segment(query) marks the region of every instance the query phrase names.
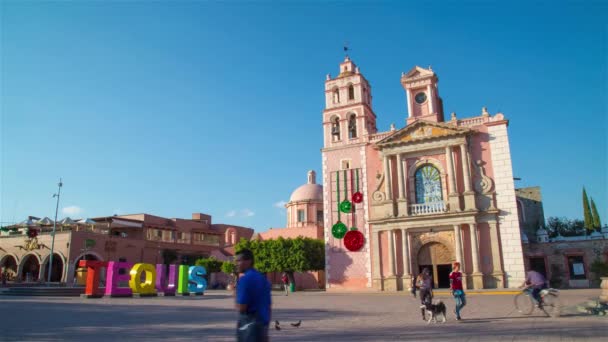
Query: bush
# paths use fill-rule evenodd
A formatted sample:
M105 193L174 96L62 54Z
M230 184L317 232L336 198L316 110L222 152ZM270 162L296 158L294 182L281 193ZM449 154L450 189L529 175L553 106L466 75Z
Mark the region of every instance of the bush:
M221 267L221 271L226 274L228 275L232 275L237 273L237 268L235 263L230 261L226 261L222 263Z
M596 280L598 280L602 277L608 277L608 263L602 261L598 259L597 259L591 264L590 269L590 271L595 274Z
M196 260L195 263L196 266L202 266L206 268L207 274L216 273L216 272L220 272L222 268L222 262L219 260L213 257L208 257L210 258L201 258Z

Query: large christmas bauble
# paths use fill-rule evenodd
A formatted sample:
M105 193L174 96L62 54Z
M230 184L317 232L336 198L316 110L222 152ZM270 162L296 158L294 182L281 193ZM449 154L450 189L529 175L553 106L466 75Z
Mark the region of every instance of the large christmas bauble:
M363 246L365 242L365 239L362 233L355 228L355 230L351 230L347 232L344 236L344 246L350 251L356 251L360 250Z
M332 234L334 238L338 239L342 239L345 235L347 232L347 228L345 224L339 221L337 223L333 225L332 230Z

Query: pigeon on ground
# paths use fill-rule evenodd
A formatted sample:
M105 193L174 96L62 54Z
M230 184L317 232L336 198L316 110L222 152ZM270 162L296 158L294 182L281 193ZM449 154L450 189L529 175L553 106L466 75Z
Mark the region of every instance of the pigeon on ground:
M296 323L291 323L291 326L295 327L299 327L300 326L302 321L300 320Z
M277 321L275 321L275 330L281 330L280 325L279 327L279 322Z

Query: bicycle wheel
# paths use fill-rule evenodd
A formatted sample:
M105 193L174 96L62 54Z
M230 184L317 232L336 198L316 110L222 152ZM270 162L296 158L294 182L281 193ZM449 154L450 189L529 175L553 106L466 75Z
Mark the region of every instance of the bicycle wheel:
M520 293L514 297L514 304L517 311L522 314L526 315L530 315L532 312L534 308L534 304L532 298L526 293Z
M543 304L542 308L543 310L548 316L553 317L559 317L561 312L561 303L558 296L550 293L550 294L545 295L543 298Z

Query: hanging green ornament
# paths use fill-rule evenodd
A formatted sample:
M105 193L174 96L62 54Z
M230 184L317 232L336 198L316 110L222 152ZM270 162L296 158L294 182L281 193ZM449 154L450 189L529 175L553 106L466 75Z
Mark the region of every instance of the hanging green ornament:
M339 221L337 223L333 225L332 229L332 233L333 237L338 239L342 239L347 232L348 230L345 224Z
M352 209L352 203L348 201L348 195L347 176L347 172L348 171L344 170L344 199L340 204L338 209L344 213L350 213Z

